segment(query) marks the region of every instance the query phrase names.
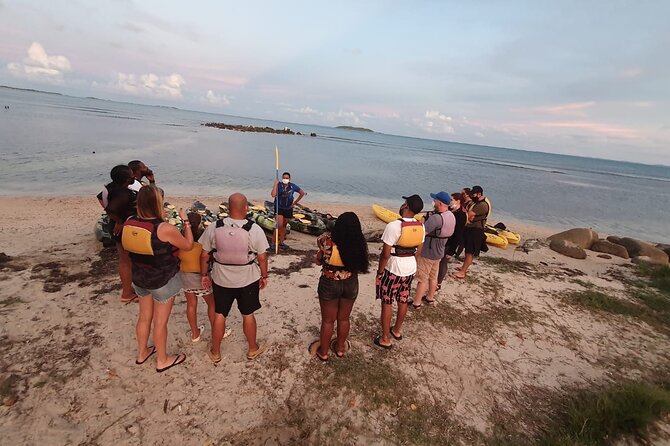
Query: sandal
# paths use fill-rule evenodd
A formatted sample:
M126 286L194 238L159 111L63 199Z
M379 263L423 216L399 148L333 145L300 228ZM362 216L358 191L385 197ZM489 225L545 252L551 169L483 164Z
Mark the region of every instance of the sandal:
M211 363L215 364L219 363L222 359L221 355L220 354L217 356L212 353L210 348L208 348L207 352L209 359L213 362Z
M385 345L381 344L381 336L376 336L373 341L375 345L384 349L389 350L393 348L393 345Z
M200 325L199 327L198 325L199 335L195 338L191 338L191 341L192 343L196 343L200 341L205 327L205 325ZM186 333L189 333L190 335L190 331Z
M390 329L389 332L394 339L399 341L403 339L403 336L401 335L396 335L393 331L393 329Z
M349 340L345 340L345 348L344 352L341 353L336 350L337 346L337 338L333 338L335 339L332 339L330 344L330 348L336 356L340 358L344 356L351 348L351 344Z
M156 353L156 348L157 347L153 346L150 348L152 349L146 357L141 361L136 360L135 363L138 365L144 364L152 355Z
M260 355L267 350L268 345L264 342L260 343L257 343L258 347L259 348L255 351L247 354L246 356L248 360L253 360L255 359Z
M420 305L415 305L413 299L409 299L408 302L408 304L412 304L411 305L415 310L421 308L423 305L423 303L419 304Z
M329 356L327 354L325 357L321 356L318 352L318 350L320 346L320 340L315 340L310 344L308 348L308 352L310 353L310 356L315 356L319 359L324 362L328 360Z
M120 302L124 304L128 304L134 301L139 298L139 296L135 294L133 296L129 297L122 297L120 300Z
M156 372L161 373L173 367L182 363L186 360L186 355L184 354L178 354L172 364L162 368L156 368Z

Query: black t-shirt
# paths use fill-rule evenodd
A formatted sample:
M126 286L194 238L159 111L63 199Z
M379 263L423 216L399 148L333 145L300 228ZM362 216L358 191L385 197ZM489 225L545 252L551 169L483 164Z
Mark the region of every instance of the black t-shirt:
M110 183L106 186L109 192L108 195L108 204L106 208L107 214L112 214L119 219L117 222L122 223L130 216L136 214L136 192L129 189L125 186L118 186ZM110 215L110 218L114 219L115 218Z

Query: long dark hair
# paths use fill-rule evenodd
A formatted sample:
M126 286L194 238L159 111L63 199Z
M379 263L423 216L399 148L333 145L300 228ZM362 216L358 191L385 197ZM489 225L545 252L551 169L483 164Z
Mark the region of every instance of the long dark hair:
M355 273L367 273L369 268L368 249L367 244L363 235L360 222L356 214L352 212L345 212L338 217L331 233L331 238L337 247L346 270Z

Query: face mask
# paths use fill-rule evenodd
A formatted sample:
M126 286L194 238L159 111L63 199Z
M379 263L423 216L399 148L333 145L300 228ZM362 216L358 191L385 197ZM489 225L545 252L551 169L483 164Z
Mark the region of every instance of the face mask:
M288 185L290 181L289 179L282 179L282 183L286 185Z
M403 203L399 209L398 213L402 216L404 209L406 209L406 207Z

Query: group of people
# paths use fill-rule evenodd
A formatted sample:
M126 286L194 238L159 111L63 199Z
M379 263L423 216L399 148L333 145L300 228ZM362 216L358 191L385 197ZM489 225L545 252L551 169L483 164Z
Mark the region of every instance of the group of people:
M228 201L229 215L204 228L199 214L178 211L184 223L183 232L164 221L163 191L156 186L153 172L142 161L135 161L112 168L110 175L112 180L97 197L110 217L113 235L119 255L119 274L122 284L121 302L139 301L139 314L136 326L137 351L136 364L143 364L156 353L156 372L163 372L186 361L185 354L169 355L167 347L167 328L175 298L183 289L187 303L187 316L192 343L201 341L204 325L197 324L197 302L202 297L206 304L211 334L208 356L213 363L221 362L221 342L230 331L226 329L226 319L235 301L242 316L243 331L248 344L247 359L253 360L266 351L268 344L258 340L255 314L261 307L260 292L268 283L268 251L274 251L261 227L247 218L249 209L246 197L240 193L231 194ZM432 193L433 209L420 217L424 204L419 195L406 196L399 210L400 218L387 224L382 235L383 246L375 280L376 298L381 300L381 334L372 341L380 348L391 349L394 341L402 340L402 325L410 303L415 309L435 303L435 294L446 274L448 261L465 249L465 260L460 270L451 276L463 279L473 259L485 245L483 229L489 211L480 186L471 189L449 195L445 192ZM338 217L332 230L317 237L317 262L322 268L317 290L321 313L320 337L307 347L311 354L325 362L331 353L341 358L352 347L349 341L350 315L359 290L358 275L370 271L368 248L358 216L352 212L345 212ZM290 181L290 173L284 172L281 182L276 181L271 192L278 208L279 247L285 247L285 224L292 216L292 209L306 193ZM415 299L409 298L415 274L417 279ZM396 322L391 326L394 301L397 305ZM148 342L153 328L153 346Z

